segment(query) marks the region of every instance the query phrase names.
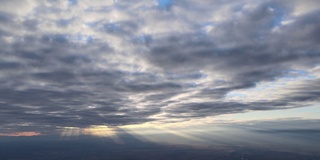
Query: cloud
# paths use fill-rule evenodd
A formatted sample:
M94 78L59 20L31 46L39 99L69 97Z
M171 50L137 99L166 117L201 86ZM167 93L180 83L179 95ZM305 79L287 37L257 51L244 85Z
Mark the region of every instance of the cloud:
M40 133L36 132L18 132L16 133L4 134L0 134L0 136L4 136L15 137L24 137L37 136L42 135Z
M318 103L319 77L315 70L320 61L319 34L319 8L315 7L308 12L298 7L298 2L272 0L265 2L254 3L250 0L243 0L235 2L225 1L181 1L177 0L167 1L106 1L102 2L49 0L43 1L29 0L14 6L15 1L5 1L5 7L0 7L0 102L1 106L0 123L3 129L27 123L32 129L37 126L86 127L93 125L110 125L114 126L175 119L181 120L226 114L246 112L252 110L264 110L283 109ZM233 101L226 98L229 93L240 90L252 89L265 82L276 82L280 79L289 76L289 71L298 69L305 71L314 70L312 80L305 80L303 86L284 89L283 93L272 100L242 101Z

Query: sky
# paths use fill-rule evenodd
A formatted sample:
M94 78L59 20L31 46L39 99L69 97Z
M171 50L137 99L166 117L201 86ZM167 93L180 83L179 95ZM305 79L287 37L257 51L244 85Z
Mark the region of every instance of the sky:
M319 0L185 0L26 0L1 0L0 11L0 136L26 136L59 135L63 137L70 136L88 135L107 137L115 137L119 128L145 140L163 142L169 136L149 138L147 134L163 132L186 139L204 142L200 135L218 125L239 126L244 131L251 130L253 126L266 132L279 132L320 133L320 56L320 4ZM201 126L201 132L192 132L196 137L183 132ZM221 133L234 133L239 131L225 130ZM183 131L175 131L178 127Z

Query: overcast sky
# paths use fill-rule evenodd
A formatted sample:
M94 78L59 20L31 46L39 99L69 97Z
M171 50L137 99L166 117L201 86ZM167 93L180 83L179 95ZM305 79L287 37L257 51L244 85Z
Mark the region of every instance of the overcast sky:
M237 121L241 114L248 115L248 119L256 114L269 113L271 119L276 111L282 115L277 118L286 118L319 119L320 83L320 7L319 0L150 0L1 0L0 11L0 126L1 134L36 131L43 134L67 127L87 128L94 125L117 126L150 123L192 122L196 121L204 122L208 119L233 114L238 115L232 120Z

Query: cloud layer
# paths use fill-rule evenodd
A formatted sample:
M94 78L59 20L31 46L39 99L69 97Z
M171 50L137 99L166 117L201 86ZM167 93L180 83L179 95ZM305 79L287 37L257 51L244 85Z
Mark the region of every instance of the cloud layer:
M2 2L0 10L0 127L4 130L26 126L49 128L57 126L64 127L70 126L85 127L92 125L112 125L116 126L154 121L175 121L256 110L267 110L282 109L319 104L320 88L319 70L320 54L320 9L317 0L311 0L302 4L297 0L272 0L264 1L244 0L234 1L158 0L154 1L122 0L97 1L83 0L49 0L45 1L29 0L24 2L8 0ZM281 90L258 98L245 96L241 98L241 94L232 95L242 100L232 100L231 93L259 87L263 83L276 83L286 81ZM274 97L271 101L268 96Z

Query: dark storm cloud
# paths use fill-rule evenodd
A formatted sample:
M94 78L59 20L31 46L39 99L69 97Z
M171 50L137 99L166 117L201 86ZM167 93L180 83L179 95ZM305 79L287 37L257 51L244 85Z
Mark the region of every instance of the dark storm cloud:
M305 14L293 15L294 7L286 1L270 1L253 4L249 1L229 2L198 2L189 0L185 2L179 1L156 1L158 3L133 1L112 3L100 2L102 8L86 5L86 1L69 2L61 1L48 1L39 3L26 16L3 9L0 13L0 58L0 101L1 109L0 122L2 126L26 124L30 126L62 126L87 127L91 125L125 125L172 118L197 118L232 113L246 112L252 110L268 110L298 107L301 102L318 103L319 91L319 81L314 77L311 83L306 83L301 87L294 87L285 95L273 101L253 101L238 102L225 100L226 95L233 91L255 87L262 82L271 82L286 76L294 68L312 69L318 65L320 60L319 36L319 9ZM226 15L221 17L220 12L210 9L214 5L216 9L227 8ZM200 13L205 16L189 20L189 17L197 17ZM159 118L153 118L158 115L165 115Z

